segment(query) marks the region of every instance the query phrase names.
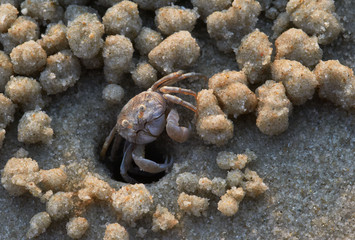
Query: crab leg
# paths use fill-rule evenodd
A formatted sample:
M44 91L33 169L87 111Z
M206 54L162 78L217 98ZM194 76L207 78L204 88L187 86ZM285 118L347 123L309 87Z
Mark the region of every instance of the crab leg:
M106 155L107 149L108 151L109 146L114 138L117 131L117 126L115 125L108 136L106 138L104 144L100 153L100 160L103 161Z
M179 126L179 117L178 112L174 109L172 109L169 113L167 119L166 127L166 131L169 137L174 140L181 143L186 141L189 137L190 133L190 128Z
M196 113L197 113L197 108L188 102L185 101L180 98L173 95L167 94L163 94L164 99L173 103L181 105L191 110Z
M177 82L187 78L194 77L200 77L206 79L207 79L206 76L205 76L201 74L192 72L191 73L181 74L183 73L182 71L178 71L170 74L162 78L153 84L151 88L149 88L153 91L155 91L159 88L163 86L171 85Z
M113 163L114 162L118 160L121 160L116 156L118 156L119 148L120 144L122 140L122 137L118 134L116 134L114 139L113 142L110 155L110 159Z
M167 75L162 78L153 84L150 89L154 91L160 87L162 85L168 85L165 83L171 80L171 79L175 79L181 77L183 73L183 71L176 71L178 72L174 72Z
M131 143L126 141L124 148L124 155L121 163L120 170L120 174L125 181L129 183L136 183L137 181L129 176L127 172L130 167L131 167L132 161L132 153L135 145Z
M163 93L169 94L170 93L179 93L181 94L194 96L196 100L197 94L193 91L191 90L178 87L166 86L164 86L160 88L159 91Z
M132 153L133 160L140 169L146 172L153 173L158 173L164 171L173 165L173 161L168 162L168 161L162 164L157 163L144 157L145 153L144 148L146 146L142 145L136 145Z

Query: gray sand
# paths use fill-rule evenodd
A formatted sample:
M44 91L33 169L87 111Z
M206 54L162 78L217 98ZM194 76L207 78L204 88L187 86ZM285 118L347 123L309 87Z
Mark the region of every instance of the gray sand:
M146 185L154 199L154 205L159 203L174 213L178 212L177 200L178 194L175 181L177 173L188 171L211 178L216 177L226 177L227 172L218 168L215 159L219 151L230 151L241 154L248 148L256 153L258 159L247 166L257 172L263 178L269 189L266 193L256 200L248 198L242 201L238 213L232 217L224 217L217 210L218 197L212 197L206 217L183 216L178 226L165 232L155 233L150 230L152 221L149 216L137 222L137 227L129 227L123 221L117 221L128 230L131 239L137 239L138 228L142 227L149 230L143 239L351 239L355 239L355 174L354 154L355 150L355 111L348 112L316 97L302 106L295 106L286 132L277 137L269 137L261 133L255 125L255 116L250 114L235 120L235 136L226 146L218 147L205 145L195 132L188 142L181 144L171 141L165 133L158 142L175 160L173 171L157 183ZM52 126L54 133L52 145L25 145L17 142L17 125L21 114L17 113L16 119L7 130L5 141L0 153L0 169L3 169L8 159L21 147L29 151L29 157L34 158L42 169L56 168L61 164L67 165L79 161L91 171L98 173L116 189L122 184L110 179L110 173L103 164L98 161L98 153L105 137L114 125L116 116L123 105L108 105L102 98L102 91L106 84L102 72L84 72L76 85L64 93L51 97L52 101L45 110L52 119ZM24 239L32 216L41 211L45 211L45 205L30 195L11 197L1 185L0 190L0 239ZM323 60L336 59L355 70L355 16L353 8L353 0L336 1L337 13L342 19L346 32L331 45L323 47L324 52ZM219 52L208 35L205 28L201 24L196 26L193 35L198 37L201 48L201 56L196 65L188 70L202 73L210 77L215 73L228 69L238 70L234 54L227 55ZM105 224L117 222L111 207L98 203L90 206L83 215L91 225L82 239L103 239ZM68 219L52 223L48 230L36 239L69 239L66 233L65 225ZM134 86L132 79L128 76L121 84L126 92L123 104L141 90ZM207 83L185 81L181 86L199 90L207 87ZM256 26L271 36L271 23L260 20ZM179 109L186 124L193 117L188 111Z

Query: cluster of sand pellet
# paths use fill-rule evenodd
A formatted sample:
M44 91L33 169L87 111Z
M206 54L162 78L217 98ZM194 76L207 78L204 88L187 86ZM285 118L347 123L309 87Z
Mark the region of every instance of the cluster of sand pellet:
M261 86L256 90L256 94L259 100L257 111L257 115L256 124L261 132L268 135L277 135L285 131L288 127L288 119L291 113L292 105L286 95L285 87L281 83L277 83L271 80L268 80Z
M14 157L9 160L5 166L2 175L1 182L7 191L12 195L21 195L28 191L36 197L41 197L45 195L43 199L52 196L51 192L63 190L67 181L67 176L64 169L64 165L58 168L47 170L40 170L38 165L36 161L26 157L28 152L22 151L18 151L17 155L20 157ZM46 193L42 194L44 190Z
M45 35L41 36L43 37L37 41L47 53L47 55L50 55L55 53L69 48L68 41L66 37L66 35L67 27L62 23L59 23L55 24L50 24L48 25L46 30Z
M135 221L143 217L143 215L149 212L151 207L152 207L153 201L152 197L148 191L143 184L137 184L135 185L128 185L123 187L119 190L113 193L111 199L112 197L112 205L120 217L131 224L134 224Z
M31 220L27 236L31 238L35 237L46 231L52 221L57 221L66 218L71 217L66 226L68 236L75 239L81 238L85 233L89 227L88 221L84 218L76 215L91 203L98 201L105 201L114 209L120 220L124 221L132 225L138 220L148 213L153 214L153 223L152 228L155 232L160 230L164 231L173 227L178 223L174 216L169 212L167 208L158 205L154 215L151 211L153 200L152 196L143 184L127 185L117 190L113 188L106 182L87 172L79 182L73 180L67 173L69 166L61 166L57 168L46 170L40 169L36 161L30 158L26 158L27 152L19 151L17 155L22 157L13 157L6 164L1 177L1 182L5 189L12 195L21 195L28 192L35 197L46 203L46 212L42 212L35 215ZM105 239L116 239L112 234L127 238L128 235L124 228L116 224L107 226L105 235ZM75 191L65 190L68 189L73 189L74 186ZM71 188L69 184L74 184Z
M115 189L112 189L108 183L93 176L89 175L87 175L83 181L83 186L78 192L78 197L83 201L92 201L93 199L104 200L109 200L114 190Z
M248 83L247 78L244 72L230 71L223 71L212 76L209 80L209 90L203 90L198 93L197 100L197 106L198 114L196 127L198 135L207 143L219 145L226 144L233 135L233 131L234 127L232 122L226 116L232 116L235 118L242 114L254 112L258 104L257 96L247 86ZM282 131L277 133L277 134L287 129L282 128ZM270 125L271 121L266 124Z
M197 175L189 172L185 172L178 175L178 176L176 179L176 183L179 191L184 191L195 192L198 188L199 179L198 179Z
M228 142L233 136L234 126L232 121L228 119L225 113L221 109L218 104L217 97L213 94L213 90L203 90L198 93L197 98L197 109L198 113L196 125L196 129L198 134L205 142L218 145L222 145Z
M88 222L85 218L81 217L75 217L71 219L70 220L66 225L67 231L67 235L72 238L74 239L78 239L82 237L85 233L89 227L89 223Z
M247 75L248 80L251 84L260 83L266 80L269 68L271 61L272 47L272 43L268 39L268 37L265 33L261 32L257 29L243 38L239 47L236 51L236 60L240 69Z
M119 224L118 223L114 223L106 226L105 234L103 240L129 240L129 235L125 228Z
M208 84L209 88L213 90L213 92L216 96L223 110L226 114L235 118L242 114L253 112L257 104L257 100L255 94L248 88L247 83L248 85L247 78L244 72L230 71L223 71L212 76L209 80Z
M59 4L57 0L49 0L45 1L41 0L26 0L21 3L21 12L26 15L30 16L37 20L41 22L45 22L47 21L52 22L56 22L60 21L63 17L63 13L64 13L63 9Z
M102 19L103 23L105 27L105 32L112 35L117 34L123 35L131 39L135 38L138 34L140 30L142 25L142 21L139 15L138 8L137 4L130 1L123 1L117 4L116 4L110 8L108 8L105 14Z
M5 88L6 83L9 81L10 77L13 73L13 67L9 56L2 51L0 51L0 92L3 92Z
M230 152L219 152L216 161L218 166L222 169L229 170L225 179L216 177L211 180L206 177L198 177L197 175L188 172L182 173L177 176L176 183L179 191L182 191L178 198L178 202L180 209L189 214L197 216L205 215L209 205L209 199L200 197L194 194L202 194L210 193L220 197L217 208L223 215L232 216L238 212L239 204L243 199L245 195L253 198L257 197L266 191L268 188L256 172L248 169L242 172L248 162L256 159L256 155L248 149L244 154L237 154ZM193 195L186 194L185 191L193 194Z
M90 203L98 201L105 201L114 209L119 219L124 221L134 226L136 221L149 213L152 217L152 231L166 231L176 226L179 222L174 215L165 207L158 204L154 212L151 211L153 202L152 196L143 184L127 185L115 190L106 182L89 173L76 185L77 190L71 191L65 189L74 189L66 185L72 181L67 174L67 166L46 170L40 169L36 161L29 158L14 157L9 160L4 169L1 181L6 190L15 195L20 195L28 192L46 203L46 211L37 214L31 219L27 237L32 238L44 233L52 222L67 218L71 218L66 225L68 236L74 239L82 238L89 227L88 221L77 214ZM229 207L230 203L229 198L233 197L239 205L241 198L233 185L231 190L227 190L227 179L216 177L210 180L206 177L198 178L195 174L187 173L180 175L176 181L180 190L184 189L190 192L196 191L202 194L211 194L221 197L221 201L217 207L226 215L233 215L229 212L236 212L236 206ZM196 216L206 216L210 201L208 198L191 195L182 192L176 201L181 211ZM262 182L261 178L253 171L246 170L240 185L245 189L245 195L255 197L264 192L267 188ZM220 153L217 161L226 163L233 168L243 168L245 164L256 157L252 152L248 151L244 154L236 155L232 153ZM107 225L104 239L118 239L114 236L120 236L124 239L128 238L128 233L123 227L116 223ZM17 156L26 156L27 152L19 151Z
M39 37L40 32L39 31L39 27L37 21L36 21L32 18L28 16L19 16L12 24L7 30L7 36L12 43L20 44L30 40L37 40ZM7 48L4 45L5 49Z
M171 35L164 40L148 54L149 59L150 63L160 71L164 73L170 73L182 69L186 68L190 66L196 62L200 55L200 48L195 39L191 35L188 31L180 31Z
M244 177L246 181L242 182L243 189L246 191L246 195L253 198L258 197L259 195L264 193L268 188L267 186L255 171L251 171L251 170L247 168L244 173Z
M256 155L248 149L245 154L235 154L231 152L229 152L223 151L218 153L216 160L217 164L219 168L228 170L231 169L241 169L245 168L246 164L256 159Z
M63 22L66 24L74 20L79 16L83 14L88 13L95 14L99 19L100 17L100 16L97 10L93 8L88 6L76 5L73 2L73 5L71 5L67 6L66 10L65 10Z
M99 52L103 45L103 41L102 36L104 33L104 25L100 22L95 14L85 13L80 15L71 22L69 22L67 32L67 37L69 45L74 54L75 55L80 58L90 58L96 56Z
M10 29L10 27L16 19L18 14L18 11L13 5L9 4L1 4L0 7L0 32L2 33L6 32L9 27Z
M2 93L0 93L0 128L4 128L14 120L14 116L16 109L16 104L13 103L11 99L7 97Z
M37 142L48 143L52 139L53 133L53 129L50 127L51 119L44 111L33 110L35 111L29 111L24 114L20 120L18 127L18 141L26 143L39 143Z
M290 23L290 15L285 12L281 12L283 13L280 13L274 22L272 29L274 33L273 32L272 38L276 39L279 35L292 26Z
M218 208L217 208L223 215L228 216L232 216L237 213L237 212L239 208L239 204L243 199L245 195L244 191L242 187L237 188L233 186L230 190L229 190L223 195L218 203Z
M177 186L179 191L183 191L191 193L193 193L197 191L208 192L213 194L219 196L223 195L227 186L226 180L222 178L216 177L214 177L211 181L209 178L205 177L199 178L196 174L188 173L190 172L186 172L178 175L176 179Z
M212 180L206 177L203 177L199 178L198 175L189 172L185 172L180 174L179 174L176 179L176 183L179 191L181 191L191 193L199 192L204 193L210 193L217 196L220 196L224 194L227 187L227 180L219 177L214 177Z
M34 41L38 39L39 37L39 28L38 24L35 20L30 17L26 16L19 16L6 31L6 32L0 35L0 41L4 47L4 51L8 54L11 52L14 47L27 41L34 40Z
M193 6L197 8L199 13L202 17L205 20L207 16L208 16L214 12L219 11L221 11L227 9L231 6L232 2L232 0L191 0L191 2L193 5Z
M122 81L125 73L131 73L133 80L138 87L148 88L158 79L157 70L164 74L189 67L196 62L200 55L200 49L194 37L188 32L192 30L199 16L196 9L189 9L177 6L167 6L175 1L162 0L151 3L147 1L97 1L97 5L104 5L106 9L101 17L98 10L90 6L85 6L89 1L79 1L35 0L12 3L0 4L0 40L4 51L0 51L0 90L14 103L18 105L21 111L39 110L44 109L47 98L43 98L42 94L51 95L61 93L76 84L80 78L83 65L85 69L103 69L106 81L110 84L116 84ZM107 103L119 104L124 96L124 89L117 85L108 85L102 94ZM147 26L143 26L139 8L152 10L156 10L156 27L157 31ZM31 131L26 139L19 135L22 142L45 142L44 134L49 141L51 133L42 134ZM1 112L8 117L1 123L5 129L13 114L4 102ZM133 54L136 49L144 56L135 67L133 59ZM22 132L30 129L21 125ZM161 33L168 35L165 40ZM30 135L34 135L30 141Z
M135 39L135 45L136 49L140 52L141 55L146 55L153 49L160 44L163 40L162 34L152 29L147 27L143 27L136 38Z
M196 131L205 142L220 145L226 144L233 133L233 127L228 126L228 120L225 115L236 118L240 115L253 112L257 115L256 124L262 133L269 135L279 135L288 129L288 119L291 113L292 105L300 105L305 104L307 100L312 99L315 92L319 89L319 96L329 100L345 109L350 109L354 107L354 98L355 92L353 71L349 68L336 61L321 62L323 52L318 43L318 38L314 36L310 37L301 29L291 28L280 35L275 41L276 55L272 63L272 45L267 35L257 29L242 39L238 49L235 49L236 59L242 71L238 72L227 70L213 75L209 80L208 88L212 90L218 101L205 90L199 92L197 100L198 114ZM252 84L258 84L255 93L248 88L248 81ZM317 67L312 71L313 66ZM222 13L227 13L230 9Z
M74 193L72 192L57 192L50 197L46 205L46 210L53 220L58 220L62 219L70 214L74 207L74 203L73 199Z
M319 84L319 96L329 100L335 104L340 106L345 109L355 109L355 77L352 69L346 66L342 65L339 61L335 60L330 60L328 61L320 61L313 71Z
M251 32L254 28L258 19L257 18L261 11L261 7L258 1L252 0L234 0L231 7L224 11L218 11L214 12L207 17L207 29L210 37L216 40L217 46L221 51L228 52L232 50L239 45L241 39L247 34Z
M275 59L286 59L298 61L307 67L311 67L316 65L322 57L323 53L322 49L319 46L316 37L309 37L305 32L300 29L291 28L280 35L275 41L276 53Z
M285 87L287 95L291 102L295 105L299 105L304 104L307 100L312 98L314 94L315 90L318 85L318 80L317 82L315 75L308 68L304 66L299 62L290 60L283 59L281 60L275 60L272 65L271 72L272 70L272 79L278 82L282 82Z
M30 225L29 229L26 234L26 237L30 239L36 237L45 232L52 222L50 215L46 212L40 212L33 216L30 221Z
M157 72L154 68L153 66L146 62L140 62L142 63L138 63L135 69L131 72L132 74L132 78L135 84L140 87L143 88L147 89L152 86L155 81L157 81Z
M63 165L58 168L48 169L50 170L46 170L40 169L39 173L41 177L41 181L42 182L38 183L39 187L45 191L59 191L64 189L67 182L67 175L65 171L65 166Z
M199 16L195 9L193 10L177 6L172 6L170 7L163 7L157 10L155 20L157 27L163 34L170 35L175 32L185 30L191 32L193 29Z
M204 215L206 216L206 210L208 209L209 203L207 198L204 198L193 195L189 195L183 192L179 195L178 201L177 199L180 209L189 214L191 214L197 217Z
M46 68L42 71L40 75L39 80L43 88L47 94L56 94L64 91L73 86L78 81L80 77L81 71L80 63L77 57L69 50L63 50L48 57L47 62Z
M124 90L120 85L114 84L108 84L103 90L103 99L104 99L108 102L113 104L117 104L120 103L124 96Z
M153 215L153 219L152 230L155 232L162 230L160 231L165 231L174 227L179 222L172 213L169 212L167 208L163 207L159 204L158 204L155 212Z
M309 0L305 1L301 0L291 0L287 3L286 12L290 15L290 19L295 26L304 30L307 34L317 36L319 44L328 44L337 38L342 29L339 19L335 12L334 0Z
M213 184L212 180L208 179L210 178L205 177L198 179L198 188L205 191L211 191L212 189Z
M29 191L34 188L32 187L40 181L39 168L38 163L30 158L11 158L7 163L4 168L2 173L1 182L4 188L12 195L18 196L23 194L27 191Z
M105 77L107 82L116 83L120 82L123 73L128 72L130 68L130 64L132 60L134 50L131 41L126 37L122 35L111 35L106 38L105 43L103 48L104 68Z
M268 188L261 178L258 175L255 171L252 171L247 168L244 172L240 171L245 167L245 164L240 164L240 162L249 162L255 160L256 156L252 152L248 151L244 154L237 154L224 152L220 152L217 157L217 163L226 162L233 162L237 165L230 164L232 165L231 169L235 169L228 172L227 176L227 180L228 184L231 189L227 190L225 194L221 198L218 204L218 209L223 214L227 216L231 216L235 214L238 210L239 204L243 199L245 195L253 198L257 197L265 192ZM225 165L222 167L226 167Z
M31 40L15 47L10 54L11 61L13 65L13 69L15 73L21 75L30 76L35 74L42 70L46 64L47 55L43 48L36 42Z
M41 92L42 88L39 82L32 78L19 76L15 77L11 76L5 87L5 95L9 97L12 101L20 106L25 110L29 110L38 108L42 108L44 106L44 102L42 98Z

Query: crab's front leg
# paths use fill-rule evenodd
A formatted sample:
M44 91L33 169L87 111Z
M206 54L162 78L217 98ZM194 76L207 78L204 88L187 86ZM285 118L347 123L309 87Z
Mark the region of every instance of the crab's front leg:
M172 109L169 113L167 117L166 130L167 133L170 138L176 141L181 143L186 141L189 137L190 133L190 129L185 127L179 126L179 117L178 112L174 109Z
M168 161L168 159L162 164L157 163L151 160L145 158L145 145L135 145L135 147L132 153L132 157L137 166L143 171L151 173L158 173L166 170L170 167L172 166L173 162L172 160Z
M129 176L128 174L128 170L131 166L132 162L132 153L135 145L134 144L127 141L125 142L124 151L124 155L121 163L120 170L120 174L121 176L126 182L131 183L136 183L137 181Z

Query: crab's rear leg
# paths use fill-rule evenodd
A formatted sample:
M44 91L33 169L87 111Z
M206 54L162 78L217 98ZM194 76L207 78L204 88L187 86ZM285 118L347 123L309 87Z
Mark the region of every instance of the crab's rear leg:
M197 96L196 92L189 89L179 88L181 87L166 86L162 86L164 87L159 88L159 91L165 94L176 93L187 95L193 96L196 100Z
M170 94L163 94L164 99L166 99L166 100L175 104L178 104L183 106L183 107L187 108L196 113L197 113L197 108L195 106L190 103L185 101L180 98Z
M179 78L183 75L183 71L176 71L178 72L174 72L167 75L155 82L151 87L152 90L154 91L158 89L159 87L167 85L172 79L181 79Z
M172 73L162 78L156 82L154 83L150 89L154 91L158 89L163 86L168 86L185 79L188 78L202 78L207 79L206 76L205 76L201 74L192 72L183 74L183 71L179 71Z
M105 159L106 153L108 149L116 134L117 130L117 129L116 125L115 125L108 136L106 138L101 151L100 154L100 160L103 161ZM121 136L116 136L119 137Z
M162 164L157 163L151 160L145 158L145 146L143 145L136 145L132 153L132 156L134 161L139 168L143 171L151 173L158 173L166 170L172 166L173 162L173 160L168 161L167 159L166 162Z
M186 141L189 138L191 130L192 129L180 126L179 125L179 117L178 112L174 109L172 109L169 113L167 119L166 127L166 131L169 137L174 140L181 143Z

